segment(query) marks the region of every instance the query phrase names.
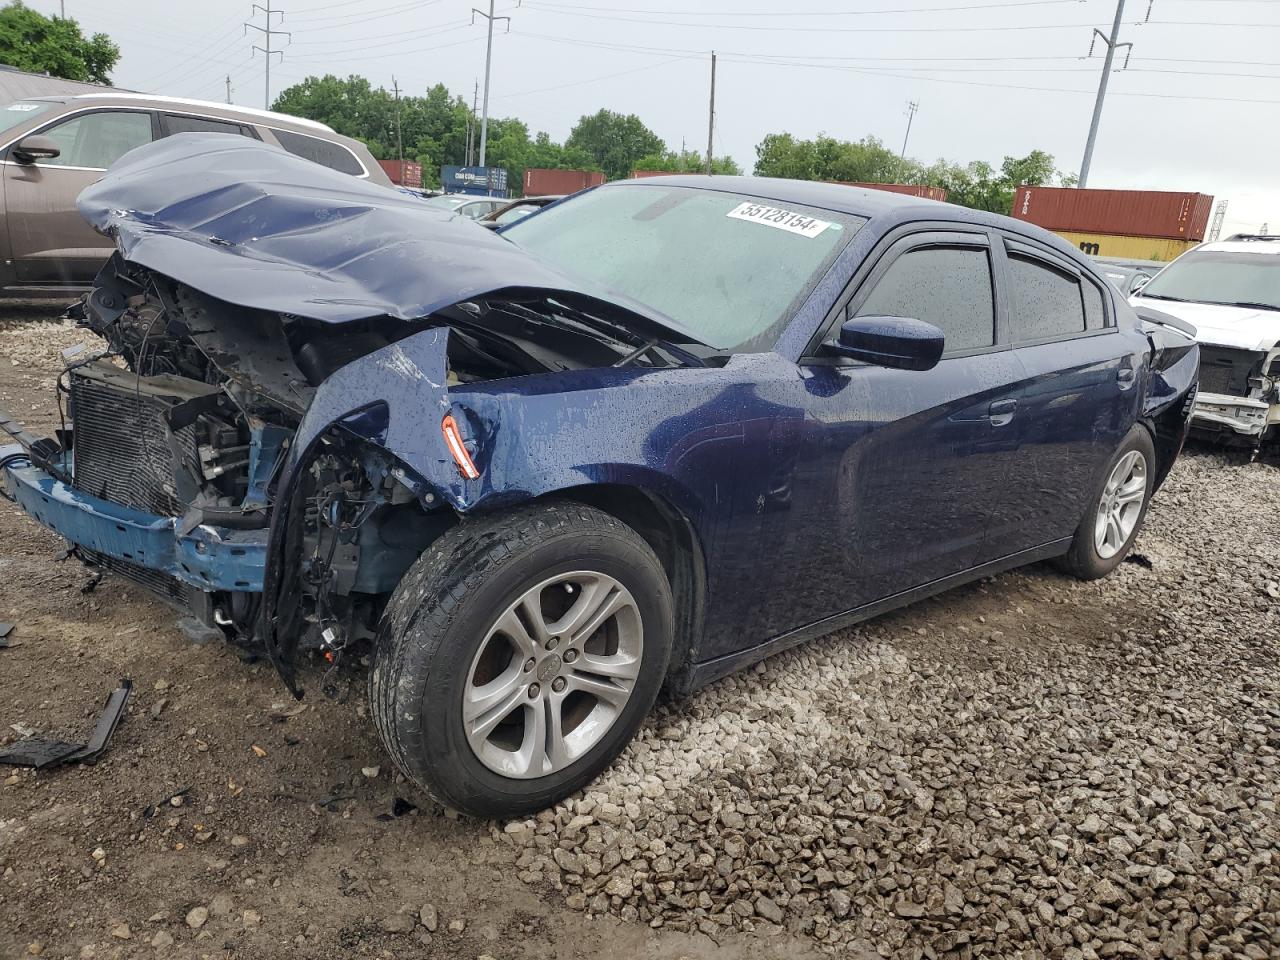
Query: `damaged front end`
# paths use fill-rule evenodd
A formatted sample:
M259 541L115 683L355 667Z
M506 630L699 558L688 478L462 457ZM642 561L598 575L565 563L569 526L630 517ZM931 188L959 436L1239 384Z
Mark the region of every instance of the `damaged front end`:
M91 296L74 310L81 324L103 339L100 349L69 364L58 385L67 424L55 444L9 429L21 446L6 450L7 491L31 516L68 539L82 559L141 584L188 613L187 633L225 637L248 647L266 648L286 671L296 646L329 647L334 656L351 640L370 635L379 613L378 599L390 591L424 544L457 518L419 477L407 485L406 471L385 448L385 414L380 423L376 400L359 399L324 381L344 363L392 344L373 321L353 330L232 307L160 275L126 263L117 255L103 272ZM285 597L272 611L288 621L289 648L282 657L263 617L262 590L272 563L272 523L279 527L292 561ZM317 401L321 411L364 409L346 429L307 415ZM446 333L436 330L439 404L446 406ZM279 520L286 513L290 522L286 537Z
M58 386L63 425L56 439L33 437L0 411L0 426L17 444L0 449L5 492L35 519L69 541L80 558L139 583L186 612L183 628L196 637L221 637L268 654L297 696L296 653L319 649L335 667L351 644L372 636L386 600L419 554L489 491L476 466L480 444L498 428L455 403L455 392L475 383L606 366L677 366L698 361L653 320L591 297L476 224L439 218L399 197L262 145L216 135L173 137L129 154L79 201L83 214L115 238L119 250L98 275L93 291L69 313L101 342L68 362Z

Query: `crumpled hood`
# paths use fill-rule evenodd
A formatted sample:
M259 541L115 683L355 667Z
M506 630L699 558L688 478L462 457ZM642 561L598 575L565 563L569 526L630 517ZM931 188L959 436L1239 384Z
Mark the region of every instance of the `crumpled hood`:
M1201 343L1247 350L1270 351L1280 340L1280 312L1215 304L1169 301L1156 298L1145 298L1140 295L1130 298L1130 303L1136 308L1142 306L1170 314L1193 325L1197 332L1196 339Z
M532 288L590 295L580 284L473 221L427 205L423 201L313 163L251 138L202 132L165 138L129 152L77 198L78 209L93 227L113 237L125 258L229 303L338 323L384 315L414 320L456 303L507 288Z

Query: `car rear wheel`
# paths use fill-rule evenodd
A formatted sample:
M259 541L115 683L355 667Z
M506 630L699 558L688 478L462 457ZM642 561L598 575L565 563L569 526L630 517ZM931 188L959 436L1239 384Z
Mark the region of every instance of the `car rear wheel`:
M1062 562L1067 571L1085 581L1106 576L1122 562L1130 550L1145 517L1151 494L1156 464L1153 444L1149 433L1141 425L1134 425L1109 464L1099 487L1090 501L1090 506L1077 529L1071 547Z
M671 642L672 604L669 584L659 560L639 534L606 513L578 504L550 503L461 524L432 544L406 575L389 602L380 627L370 685L372 711L383 743L401 770L440 802L458 810L490 817L517 816L547 807L592 781L630 740L654 701L665 675Z

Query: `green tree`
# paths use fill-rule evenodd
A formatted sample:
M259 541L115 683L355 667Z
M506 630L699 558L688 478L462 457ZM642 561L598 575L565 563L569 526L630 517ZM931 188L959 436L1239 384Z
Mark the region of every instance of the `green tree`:
M116 64L120 55L119 47L105 34L98 33L86 38L76 20L57 17L46 17L16 0L0 9L0 62L31 72L49 74L71 80L110 84L109 72Z
M636 162L645 157L666 152L666 144L634 114L625 115L601 108L597 113L582 117L565 142L565 148L582 151L592 158L595 168L602 169L611 180L628 177L635 168Z
M387 155L387 144L395 145L395 99L385 90L373 88L366 78L353 75L343 79L330 74L322 77L311 77L282 91L272 106L274 110L325 123L339 133L363 140L372 148L376 143L384 159Z
M633 171L660 171L678 173L702 174L706 172L705 156L693 151L687 150L682 153L674 151L650 154L637 160L633 166ZM713 157L712 173L718 175L741 175L742 170L731 157Z

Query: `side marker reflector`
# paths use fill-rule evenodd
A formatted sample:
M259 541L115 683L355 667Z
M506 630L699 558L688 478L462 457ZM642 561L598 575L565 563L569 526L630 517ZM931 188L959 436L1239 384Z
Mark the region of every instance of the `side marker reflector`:
M480 474L463 442L460 430L452 414L445 414L442 423L442 432L446 443L459 470L466 479L477 479Z

